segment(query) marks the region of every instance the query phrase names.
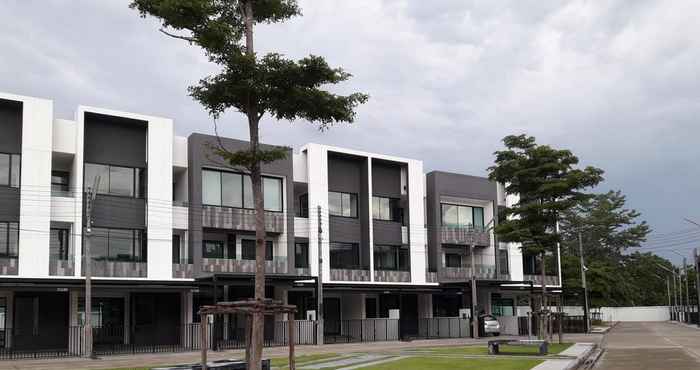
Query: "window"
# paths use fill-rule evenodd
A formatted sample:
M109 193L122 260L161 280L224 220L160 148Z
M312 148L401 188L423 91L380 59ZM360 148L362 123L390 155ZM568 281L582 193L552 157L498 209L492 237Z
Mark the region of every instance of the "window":
M70 174L68 172L58 171L52 171L51 180L51 188L52 192L70 192L69 185L69 178Z
M85 191L94 186L95 180L99 175L100 181L97 189L97 193L111 195L141 198L145 197L145 186L146 182L145 170L140 168L135 168L97 164L85 163L84 180L84 187Z
M147 241L146 234L143 230L135 229L116 229L100 228L92 227L91 250L91 256L93 260L101 260L131 262L147 262Z
M448 253L446 254L445 255L445 266L449 268L458 268L462 267L461 260L462 260L461 255L458 254Z
M446 226L463 227L469 227L484 228L484 211L483 207L476 207L464 206L449 204L441 204L442 214L442 225Z
M180 235L176 234L172 236L172 263L175 264L179 264L180 262L180 248L181 240Z
M372 207L373 219L382 220L392 221L397 222L402 222L402 210L399 205L399 199L383 197L373 196L373 203Z
M374 251L374 261L375 269L382 270L410 271L409 258L409 251L408 247L400 246L375 246Z
M249 175L221 171L209 170L202 170L202 203L206 205L221 206L239 208L254 209L254 197L252 187L252 181ZM263 184L263 190L264 210L279 212L283 211L282 179L273 177L264 177L262 178Z
M19 187L20 183L21 155L16 154L10 154L0 153L0 186Z
M299 196L298 201L298 206L296 210L296 215L297 217L308 218L308 214L309 210L308 205L308 194L303 194Z
M50 239L49 243L50 253L50 260L69 260L69 237L70 229L62 228L50 228Z
M7 258L15 258L18 256L19 236L19 223L15 222L0 222L0 257Z
M330 242L330 267L334 269L363 269L360 265L360 261L359 244L355 243Z
M223 253L224 246L224 242L216 240L203 240L203 247L202 254L203 258L207 258L220 259L224 258L224 251Z
M247 260L256 260L256 241L252 239L241 239L242 249L242 259ZM271 261L274 259L274 243L271 241L266 241L265 244L266 249L265 258L266 260Z
M509 273L509 269L508 250L506 249L499 249L498 251L499 265L499 269L501 274L507 274Z
M357 216L357 194L351 193L333 192L329 192L329 211L330 215L336 216L356 218Z
M515 312L514 307L514 299L510 298L502 298L496 295L497 294L492 294L491 302L492 306L492 313L496 316L514 316Z
M308 247L308 243L304 242L305 243L295 243L295 268L308 268L309 266Z
M236 238L234 234L228 234L227 238L226 253L226 258L231 259L236 259Z

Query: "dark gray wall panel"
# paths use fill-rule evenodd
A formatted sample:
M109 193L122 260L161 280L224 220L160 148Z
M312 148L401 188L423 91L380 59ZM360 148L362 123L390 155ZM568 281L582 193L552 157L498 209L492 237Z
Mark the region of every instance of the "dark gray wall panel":
M343 156L329 152L328 159L328 191L354 193L359 194L362 189L362 172L366 172L366 166L363 167L365 160L361 158Z
M402 245L402 239L401 224L397 222L388 221L382 220L373 220L373 237L374 245Z
M396 198L401 198L401 165L389 163L384 161L373 160L372 165L372 195Z
M90 113L85 113L84 161L86 162L145 168L147 159L147 122L136 120Z
M93 226L98 227L119 228L142 229L146 229L146 213L145 200L136 198L110 196L98 194L95 199L93 217ZM83 216L85 224L85 212Z
M221 168L223 161L212 152L209 145L218 145L219 141L215 136L199 134L193 134L188 137L188 164L189 208L189 230L190 234L189 243L190 252L193 257L195 277L202 275L202 257L201 253L202 233L202 180L201 176L202 168ZM285 183L284 206L288 212L287 223L287 241L288 271L293 271L294 261L294 222L293 218L294 212L293 201L294 197L292 152L290 148L285 159L262 165L263 174L282 176L286 179ZM234 151L248 149L250 142L226 138L220 138L221 142L227 150ZM271 148L274 146L262 144L263 148Z
M0 99L0 152L17 154L21 153L22 131L22 111L23 107L22 102L4 100Z

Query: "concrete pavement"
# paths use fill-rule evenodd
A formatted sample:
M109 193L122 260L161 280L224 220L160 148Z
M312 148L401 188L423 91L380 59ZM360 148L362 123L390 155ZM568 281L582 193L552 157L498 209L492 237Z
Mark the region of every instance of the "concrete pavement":
M700 369L700 330L667 322L621 322L609 332L602 345L606 350L597 365L595 369L604 370L663 370L667 369L682 370Z

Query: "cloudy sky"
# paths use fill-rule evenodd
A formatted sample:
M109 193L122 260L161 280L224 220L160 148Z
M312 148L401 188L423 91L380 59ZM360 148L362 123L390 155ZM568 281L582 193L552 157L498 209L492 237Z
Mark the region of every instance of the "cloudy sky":
M621 189L628 197L629 206L642 212L657 234L648 247L663 247L678 243L679 252L689 254L688 247L700 246L700 234L687 234L692 226L681 219L687 217L700 221L700 160L700 25L697 21L700 3L692 0L577 1L355 0L299 0L305 15L284 24L257 27L256 47L261 51L278 51L296 58L309 54L324 55L333 66L342 66L355 76L339 90L368 92L372 99L359 109L355 124L320 133L310 123L263 121L262 135L265 142L295 146L317 142L422 159L427 170L447 170L484 176L503 135L525 133L536 136L539 142L573 150L584 163L604 168L607 180L598 190ZM0 16L0 90L53 99L58 118L72 118L78 103L174 118L177 134L213 133L213 123L199 105L186 95L186 87L216 70L196 48L160 35L155 19L143 19L122 0L81 1L4 0ZM248 136L239 114L232 113L221 119L221 134L240 138ZM675 257L669 251L660 251L665 257Z

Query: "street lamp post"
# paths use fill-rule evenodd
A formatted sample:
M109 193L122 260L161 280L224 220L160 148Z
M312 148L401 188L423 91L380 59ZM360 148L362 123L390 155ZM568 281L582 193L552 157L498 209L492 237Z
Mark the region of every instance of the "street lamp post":
M657 266L668 272L672 274L673 281L674 301L674 308L672 311L672 320L677 318L678 314L677 310L678 306L678 290L676 284L676 273L674 269L670 269L662 265L657 263Z

